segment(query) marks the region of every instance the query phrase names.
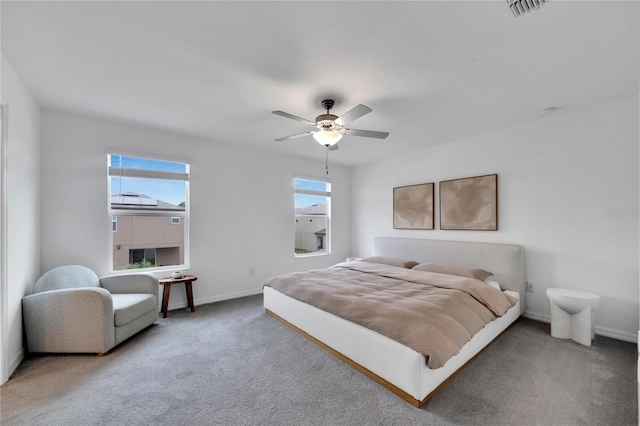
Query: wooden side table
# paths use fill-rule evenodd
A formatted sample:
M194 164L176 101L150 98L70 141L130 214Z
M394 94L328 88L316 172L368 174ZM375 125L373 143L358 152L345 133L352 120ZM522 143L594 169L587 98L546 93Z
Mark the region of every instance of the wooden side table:
M191 312L195 312L195 309L193 301L192 282L197 280L197 277L193 275L186 275L181 278L168 278L160 279L159 282L160 285L164 286L162 302L162 308L163 318L167 317L167 313L170 294L171 286L174 284L184 283L187 297L188 306L191 310Z

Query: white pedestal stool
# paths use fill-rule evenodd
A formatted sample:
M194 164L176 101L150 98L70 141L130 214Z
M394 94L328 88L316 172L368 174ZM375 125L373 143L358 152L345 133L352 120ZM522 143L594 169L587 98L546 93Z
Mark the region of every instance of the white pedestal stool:
M549 288L546 292L550 300L551 312L551 336L563 339L571 339L579 343L587 346L591 346L591 341L595 337L594 330L594 322L595 318L594 311L599 304L600 300L600 296L592 293L568 289L554 288Z

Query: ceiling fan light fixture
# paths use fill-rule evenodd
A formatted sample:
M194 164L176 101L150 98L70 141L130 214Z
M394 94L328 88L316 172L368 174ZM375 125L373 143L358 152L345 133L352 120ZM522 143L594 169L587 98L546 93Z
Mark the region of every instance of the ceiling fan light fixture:
M313 134L313 138L319 143L324 146L332 146L336 144L342 137L341 133L330 130L322 130Z

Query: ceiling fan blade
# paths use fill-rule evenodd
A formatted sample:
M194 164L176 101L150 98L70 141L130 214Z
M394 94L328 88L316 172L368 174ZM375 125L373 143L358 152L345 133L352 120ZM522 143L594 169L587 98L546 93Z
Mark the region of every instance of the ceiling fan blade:
M373 131L369 130L349 129L343 129L342 131L344 135L358 136L375 138L382 139L386 139L389 134L388 132Z
M351 122L373 111L369 107L359 104L335 120L335 123L339 125L343 125L347 123Z
M279 115L283 117L292 119L294 120L303 122L309 125L314 126L316 125L316 123L300 117L281 111L277 110L279 111L272 111L273 114Z
M328 148L329 151L333 151L339 149L339 147L337 143L333 145L330 145Z
M274 140L278 142L284 141L301 137L314 134L317 131L311 131L303 133L288 136L279 138Z

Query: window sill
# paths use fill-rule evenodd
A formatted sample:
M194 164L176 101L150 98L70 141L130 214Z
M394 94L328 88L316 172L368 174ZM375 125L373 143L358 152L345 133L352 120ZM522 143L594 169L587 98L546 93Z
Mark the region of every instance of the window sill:
M313 253L294 254L294 257L297 258L303 258L312 257L325 256L330 255L330 252L311 252Z
M171 266L167 266L144 268L137 268L117 270L109 272L109 275L132 274L131 273L147 272L158 273L179 271L183 272L190 269L190 265L173 265Z

